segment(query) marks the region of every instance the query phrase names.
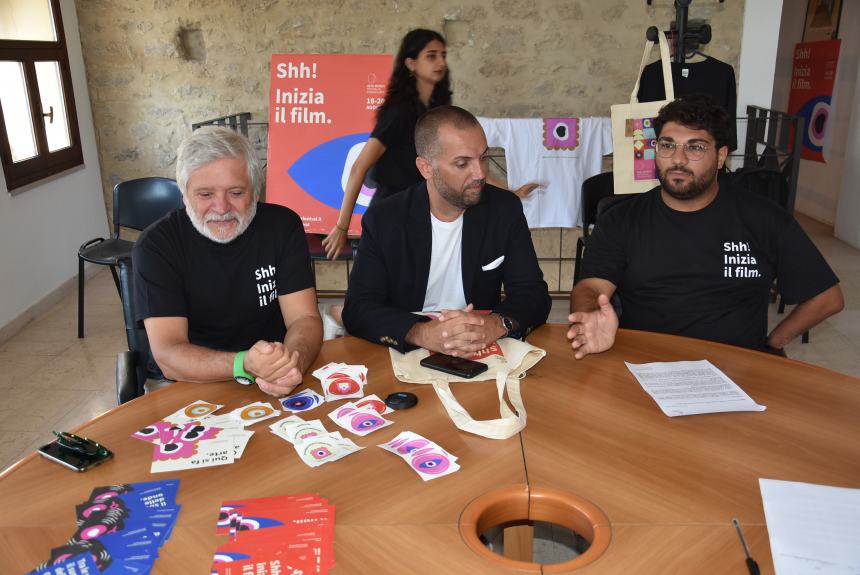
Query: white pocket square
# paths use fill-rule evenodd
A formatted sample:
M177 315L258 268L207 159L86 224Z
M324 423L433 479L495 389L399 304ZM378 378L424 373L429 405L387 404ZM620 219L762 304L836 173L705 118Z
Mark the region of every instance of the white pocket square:
M505 259L504 255L481 267L482 271L490 271L499 267Z

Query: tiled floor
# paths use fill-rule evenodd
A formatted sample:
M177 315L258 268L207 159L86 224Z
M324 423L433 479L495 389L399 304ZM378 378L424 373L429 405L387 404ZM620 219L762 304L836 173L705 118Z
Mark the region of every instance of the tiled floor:
M86 339L78 340L76 336L76 294L71 294L44 316L28 325L13 338L0 345L0 392L5 400L0 405L0 471L51 439L51 429L68 430L115 406L114 371L116 353L127 349L119 299L108 270L101 270L88 282L86 293ZM804 345L797 340L786 349L791 357L860 377L860 252L833 238L829 228L804 218L802 223L840 277L846 300L845 310L812 331L811 343ZM568 302L560 299L554 303L550 322L566 323ZM771 320L778 321L774 304L771 308Z

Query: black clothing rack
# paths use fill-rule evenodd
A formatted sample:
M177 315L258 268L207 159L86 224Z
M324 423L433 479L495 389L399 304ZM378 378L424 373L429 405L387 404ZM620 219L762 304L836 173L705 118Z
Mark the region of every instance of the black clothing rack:
M667 36L671 36L674 44L674 63L684 63L688 46L694 48L711 41L712 34L710 25L705 23L695 26L689 26L689 7L693 0L675 0L674 4L676 12L676 16L673 29L667 32ZM653 26L646 31L646 38L655 43L658 38L658 28ZM653 0L646 0L649 6ZM721 4L725 0L719 0Z

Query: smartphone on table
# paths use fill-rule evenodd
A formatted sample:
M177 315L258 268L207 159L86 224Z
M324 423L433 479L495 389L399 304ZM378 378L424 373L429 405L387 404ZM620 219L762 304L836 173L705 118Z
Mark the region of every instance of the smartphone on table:
M75 471L82 472L98 465L112 458L113 454L109 449L92 440L66 432L53 432L57 436L56 440L39 448L38 453L42 456Z
M472 378L482 373L488 369L488 365L480 362L463 358L439 353L435 353L428 356L420 361L420 365L457 376L465 378Z

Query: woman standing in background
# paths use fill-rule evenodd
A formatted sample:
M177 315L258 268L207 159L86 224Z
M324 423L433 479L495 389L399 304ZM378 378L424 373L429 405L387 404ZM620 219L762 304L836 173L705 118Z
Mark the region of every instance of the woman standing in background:
M423 181L415 163L414 130L419 117L433 107L451 104L450 76L446 60L447 56L445 40L438 32L425 29L415 29L407 33L402 40L397 54L384 101L378 110L376 124L366 144L351 167L337 221L334 227L322 242L328 258L333 260L346 243L349 225L360 190L368 172L374 165L377 188L371 202L377 201ZM536 184L526 184L514 192L522 198L536 188Z

